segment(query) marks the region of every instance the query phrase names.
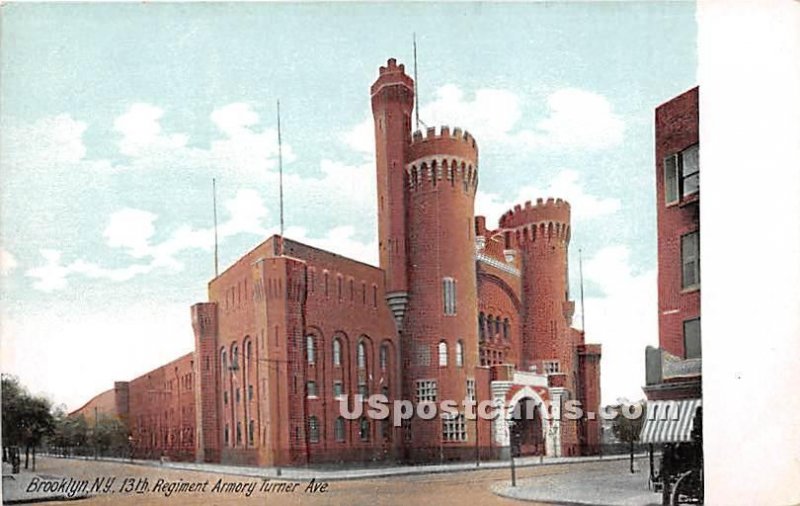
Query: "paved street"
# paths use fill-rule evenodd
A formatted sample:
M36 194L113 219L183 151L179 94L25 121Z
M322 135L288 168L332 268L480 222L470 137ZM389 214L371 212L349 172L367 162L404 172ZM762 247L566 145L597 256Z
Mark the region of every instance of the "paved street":
M568 473L555 473L532 476L518 481L517 487L510 487L508 483L497 483L492 486L493 490L499 494L507 497L560 503L613 506L656 506L661 504L661 495L651 491L647 488L649 474L647 459L638 459L636 473L629 473L628 462L621 462L576 466Z
M80 503L89 504L232 504L241 502L281 504L361 504L380 505L405 504L518 504L522 502L498 496L493 490L503 490L510 477L509 469L491 469L422 475L411 475L328 482L328 486L318 482L316 493L309 490L309 479L282 481L246 476L109 462L40 458L37 463L37 476L42 477L61 477L90 481L90 488L97 478L108 477L116 478L107 492L94 494ZM578 490L586 483L591 490L603 476L621 476L625 482L626 460L524 467L517 470L519 486L516 491L524 494L542 491L542 487L534 484L548 484L562 490L556 496L557 500L569 501L567 490ZM122 493L140 483L140 479L147 479L147 493ZM646 481L646 469L637 476ZM619 479L609 485L619 489ZM19 486L23 489L28 486L20 482ZM30 474L23 479L32 479ZM175 491L182 486L184 491Z

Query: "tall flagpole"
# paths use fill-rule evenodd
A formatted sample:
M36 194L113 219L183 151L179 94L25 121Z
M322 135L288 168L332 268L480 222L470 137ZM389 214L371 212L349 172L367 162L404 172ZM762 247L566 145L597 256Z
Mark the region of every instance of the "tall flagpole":
M413 46L414 68L414 78L415 114L416 126L415 130L419 130L419 95L418 90L419 90L417 70L417 54L416 35L414 31L413 38Z
M584 296L584 289L582 269L582 251L583 250L579 249L579 265L580 287L580 292L581 314L581 324L582 330L585 335L585 319Z
M278 144L279 179L279 196L280 218L280 244L279 255L283 256L284 215L283 188L282 152L281 126L280 119L280 102L278 99L277 104L277 122Z
M217 219L216 190L216 179L212 177L213 203L213 208L214 230L214 261L215 277L218 277L218 242Z

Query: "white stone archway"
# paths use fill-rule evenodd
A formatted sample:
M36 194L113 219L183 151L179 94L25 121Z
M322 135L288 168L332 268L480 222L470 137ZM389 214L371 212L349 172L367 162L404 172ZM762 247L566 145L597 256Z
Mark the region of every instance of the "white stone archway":
M493 382L492 394L495 400L503 406L501 413L494 421L494 431L495 443L501 447L510 448L510 430L508 421L512 416L517 405L524 399L531 399L539 409L538 411L541 418L542 435L544 443L545 456L560 456L560 424L557 418L551 420L545 414L549 408L541 396L535 389L528 385L523 386L516 391L510 399L506 400L506 395L515 385L510 382Z
M512 416L518 404L525 399L531 399L538 410L539 416L541 420L542 439L545 443L545 454L551 456L556 453L555 448L555 426L546 414L548 407L538 392L529 386L524 386L515 392L509 401L506 414L506 420Z

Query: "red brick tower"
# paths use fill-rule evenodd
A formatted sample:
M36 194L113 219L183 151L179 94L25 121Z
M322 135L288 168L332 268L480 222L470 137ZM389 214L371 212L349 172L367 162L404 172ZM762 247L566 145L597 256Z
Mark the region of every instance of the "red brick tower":
M195 398L195 430L196 434L195 443L195 454L198 462L220 462L221 448L219 420L219 382L220 372L217 358L218 336L217 305L212 302L195 304L191 308L192 322L195 338L195 359L197 367L194 377L194 391L199 393Z
M523 273L522 277L523 293L523 320L521 365L526 368L538 361L558 361L558 371L568 374L567 387L573 390L574 351L569 329L575 304L568 299L567 264L570 233L570 205L563 200L550 198L546 202L541 199L534 205L527 201L524 207L518 206L504 214L500 220L501 228L511 230L522 253Z
M474 200L477 183L478 148L475 141L469 133L443 127L438 135L432 127L424 138L421 132L415 132L409 150L409 160L406 167L408 180L409 302L404 329L404 353L408 365L405 383L407 399L418 402L426 396L432 401L454 400L460 405L467 395L467 377L474 372L478 359L476 270L475 265ZM415 459L457 458L476 443L467 433L475 426L458 420L448 422L438 417L429 421L413 418L411 425ZM433 384L436 394L430 394Z
M397 65L395 59L389 59L386 67L380 67L378 78L371 88L371 97L376 143L376 162L378 209L378 230L380 266L385 273L386 283L386 298L399 326L402 322L408 299L406 220L406 196L404 190L404 170L410 138L411 126L411 114L414 103L414 84L412 79L405 74L403 65Z
M524 370L535 365L541 373L548 373L548 381L552 387L564 388L569 397L584 401L579 376L576 345L582 344L582 334L571 329L574 302L569 300L568 287L568 246L570 238L570 207L567 202L560 199L547 198L547 202L539 198L534 206L530 201L505 213L500 220L500 227L512 232L514 240L522 253L522 332L520 365ZM561 447L564 455L572 455L580 452L579 427L575 421L564 420L561 426Z

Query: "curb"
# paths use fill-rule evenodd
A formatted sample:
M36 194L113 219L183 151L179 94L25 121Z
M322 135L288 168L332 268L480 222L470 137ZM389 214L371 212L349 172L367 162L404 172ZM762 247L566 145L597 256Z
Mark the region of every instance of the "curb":
M389 467L358 475L340 475L326 476L326 471L309 469L283 468L285 474L288 470L289 474L276 475L275 468L263 468L227 466L223 469L216 469L213 465L189 463L149 461L106 458L100 458L95 461L109 462L147 467L248 477L285 481L303 481L313 479L328 481L344 481L361 480L402 476L413 476L504 469L510 469L510 463L506 461L488 461L480 465L445 467L424 466L414 467L405 466L401 469ZM542 466L571 465L578 464L616 461L629 459L631 455L612 455L614 456L579 458L574 460L515 462L515 468L526 468ZM642 458L647 454L637 454L635 458ZM293 475L298 472L303 474ZM61 457L51 457L57 459Z

